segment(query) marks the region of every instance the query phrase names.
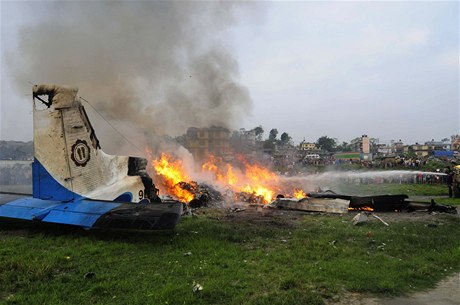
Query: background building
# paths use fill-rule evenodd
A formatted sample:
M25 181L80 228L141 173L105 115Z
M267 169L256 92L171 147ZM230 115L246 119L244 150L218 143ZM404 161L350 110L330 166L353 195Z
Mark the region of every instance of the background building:
M361 155L361 159L364 160L372 160L372 155L370 151L370 138L366 135L362 135L361 137L353 139L351 142L352 151L355 152L359 152Z
M185 138L185 146L192 154L196 159L201 160L206 158L210 153L216 156L225 157L230 153L230 146L229 142L230 132L227 128L214 126L209 127L211 128L198 128L192 127L188 129Z

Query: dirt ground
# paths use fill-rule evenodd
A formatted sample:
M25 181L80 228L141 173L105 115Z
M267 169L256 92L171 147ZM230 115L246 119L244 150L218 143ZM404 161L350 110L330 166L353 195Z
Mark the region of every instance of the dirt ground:
M271 225L281 227L293 227L306 215L331 215L331 217L339 217L351 221L354 216L360 212L356 211L350 211L344 214L336 214L317 212L310 212L266 207L262 205L250 205L247 203L234 203L233 205L225 206L219 206L215 208L204 208L194 209L192 213L198 215L203 214L207 214L214 218L224 219L233 222L246 222L263 225ZM381 218L388 223L404 221L422 221L429 225L435 225L442 221L442 217L437 217L446 213L434 212L429 212L422 210L411 212L377 212L373 213ZM376 219L371 217L371 221L379 221ZM457 211L457 217L460 217L459 211Z
M438 283L437 287L423 292L418 292L411 295L392 298L376 298L368 297L355 293L348 294L339 301L330 301L327 305L460 305L460 273L455 274L446 278Z

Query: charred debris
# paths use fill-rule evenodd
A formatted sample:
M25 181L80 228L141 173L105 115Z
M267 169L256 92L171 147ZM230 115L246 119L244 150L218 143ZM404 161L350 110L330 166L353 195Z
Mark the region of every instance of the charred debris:
M275 200L267 204L263 203L263 196L258 196L254 193L240 192L234 192L229 188L222 193L210 184L199 184L196 182L180 182L178 186L194 194L194 198L186 204L187 210L205 207L237 205L242 203L248 206L295 210L310 212L341 213L340 214L350 211L389 212L413 212L417 211L434 212L456 214L457 210L455 206L445 205L436 203L434 199L427 201L411 200L408 195L403 194L393 195L380 195L360 196L340 194L330 191L315 192L307 193L305 198L287 198L283 195L278 195Z

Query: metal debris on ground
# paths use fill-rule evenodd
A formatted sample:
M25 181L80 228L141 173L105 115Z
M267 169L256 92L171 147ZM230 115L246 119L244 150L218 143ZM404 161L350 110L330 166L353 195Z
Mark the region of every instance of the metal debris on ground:
M95 273L93 272L87 272L84 276L85 279L90 279L94 277L95 275Z
M307 194L309 198L323 198L348 200L350 209L359 211L369 209L373 211L383 212L406 211L413 212L411 211L424 210L430 212L439 212L456 214L457 210L455 206L445 205L437 203L432 199L429 202L412 200L405 194L391 195L381 195L359 196L338 194L330 190L325 192L317 193L312 192Z
M250 193L248 192L238 192L234 194L234 195L238 201L243 202L251 203L256 204L262 204L264 201L264 197L261 195L256 195L255 192Z
M372 212L372 216L382 222L384 225L389 226L389 224L382 219L382 218L378 216L373 213Z
M194 280L193 284L192 289L194 293L198 293L198 292L203 290L203 286L198 283L197 284Z
M357 225L364 222L368 222L369 220L368 214L371 214L367 212L361 212L354 216L352 220L353 224L353 225Z
M458 213L456 207L437 203L433 200L427 201L410 200L407 195L403 194L393 195L379 195L361 196L338 194L332 191L321 191L308 193L305 197L300 199L294 198L287 198L283 195L278 195L275 200L268 204L264 204L264 197L253 192L235 192L230 187L221 192L212 185L203 183L192 182L179 182L176 186L193 194L194 198L186 204L184 204L183 215L193 215L193 210L204 207L218 206L224 202L239 202L246 203L250 206L258 205L267 208L285 209L312 212L339 213L346 213L350 210L356 211L377 212L400 212L404 211L408 212L419 211L450 213L454 214ZM236 207L231 207L227 212L234 213L243 212L246 208ZM389 225L376 215L373 216L386 225Z
M278 198L274 201L269 204L268 207L275 208L296 210L314 212L343 213L348 213L349 201L347 200L335 198L306 198L299 199L289 198Z
M381 218L373 213L369 212L361 212L356 215L355 215L353 219L352 218L353 225L357 225L362 223L370 221L370 216L371 216L377 219L383 223L384 225L388 226L390 225Z
M232 213L236 213L245 211L246 210L245 208L233 207L231 208L229 208L228 211Z

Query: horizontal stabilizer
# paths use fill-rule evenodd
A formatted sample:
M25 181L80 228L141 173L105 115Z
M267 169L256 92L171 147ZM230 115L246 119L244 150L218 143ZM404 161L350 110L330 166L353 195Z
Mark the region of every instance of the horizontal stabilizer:
M46 222L79 226L86 228L109 228L132 229L154 230L167 229L173 229L178 222L182 212L182 204L177 202L151 203L121 203L86 199L77 201L66 202L46 200L28 197L13 195L0 194L0 217L15 218L27 220L37 220Z
M0 194L0 216L2 217L15 218L27 220L32 220L36 219L40 220L44 213L48 213L51 209L56 207L62 204L62 202L45 200L29 197L20 196L14 195L10 195Z
M113 209L121 205L120 203L105 202L81 200L81 201L62 204L51 209L41 221L47 222L80 226L87 228L91 228L96 221L103 215Z

